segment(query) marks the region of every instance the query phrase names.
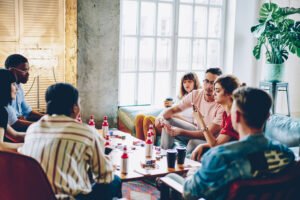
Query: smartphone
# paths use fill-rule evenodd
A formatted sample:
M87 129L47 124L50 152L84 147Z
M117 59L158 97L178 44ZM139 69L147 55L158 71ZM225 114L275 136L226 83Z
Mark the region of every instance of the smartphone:
M113 149L109 147L105 147L105 155L109 155L112 151Z

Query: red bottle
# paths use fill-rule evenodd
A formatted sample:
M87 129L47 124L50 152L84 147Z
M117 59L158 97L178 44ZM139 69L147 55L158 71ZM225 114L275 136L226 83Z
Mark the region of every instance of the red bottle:
M107 116L104 116L103 118L102 129L103 133L103 137L107 137L105 136L109 135L109 124L107 118L108 120Z
M125 145L123 148L123 153L121 157L121 173L123 174L127 174L128 172L128 157L127 148Z
M153 143L151 137L151 132L148 131L147 136L147 138L145 146L145 154L146 158L151 158L152 156L153 147Z
M91 115L89 120L88 125L94 127L95 129L95 126L94 115Z
M152 143L154 143L154 131L152 123L151 125L150 123L148 132L150 132Z
M105 147L106 147L110 146L110 142L109 135L106 135L105 140Z

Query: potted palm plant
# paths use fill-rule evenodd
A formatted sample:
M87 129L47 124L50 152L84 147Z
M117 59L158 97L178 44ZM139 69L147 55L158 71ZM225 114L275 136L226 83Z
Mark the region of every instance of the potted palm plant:
M265 81L277 82L282 81L284 72L284 63L288 58L289 53L295 54L300 58L300 21L296 21L287 17L291 15L300 13L300 8L285 7L283 8L274 3L264 3L261 7L259 13L259 23L251 28L251 32L254 34L257 39L257 43L253 50L253 54L256 59L260 59L262 46L265 48L266 62L264 76Z

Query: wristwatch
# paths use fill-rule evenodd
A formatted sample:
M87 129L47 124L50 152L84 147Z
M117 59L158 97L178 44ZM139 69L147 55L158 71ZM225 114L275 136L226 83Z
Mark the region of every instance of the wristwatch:
M201 132L208 131L208 127L207 126L205 127L200 129Z

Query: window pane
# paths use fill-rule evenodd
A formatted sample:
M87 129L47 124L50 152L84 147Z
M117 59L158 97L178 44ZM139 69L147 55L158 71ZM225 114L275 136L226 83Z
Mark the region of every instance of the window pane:
M176 89L175 87L176 91L176 93L175 94L176 96L176 100L180 100L177 98L179 95L180 87L181 79L186 72L177 72L176 75Z
M198 69L205 69L206 63L206 41L204 40L194 40L193 45L193 59L192 68L193 70Z
M137 42L136 38L129 38L124 37L123 39L121 57L121 70L124 71L131 71L136 69L136 57L137 51L136 46L137 46L136 42Z
M120 75L120 94L119 92L120 105L131 105L135 104L134 101L134 94L136 82L135 84L136 73L124 73Z
M179 36L191 36L192 34L192 13L193 11L192 6L186 5L180 5L179 18Z
M173 21L172 4L160 3L159 2L158 9L158 20L157 31L157 35L162 36L171 36L172 34Z
M210 8L209 11L209 23L208 36L211 37L220 37L221 35L221 16L222 18L221 12L221 8Z
M205 77L205 71L199 71L201 72L196 72L197 75L200 83L200 88L203 88L203 81Z
M207 35L207 8L205 7L200 6L196 6L195 8L194 23L195 24L194 31L194 36L197 37L206 37Z
M140 41L140 60L139 64L140 70L146 71L153 70L153 66L154 52L154 39L150 38L142 38Z
M154 35L155 19L156 12L155 9L155 3L147 2L142 2L141 5L141 20L140 31L141 35Z
M193 0L180 0L181 3L193 3Z
M122 23L122 28L123 34L136 34L137 15L137 2L131 1L123 1L123 6Z
M191 41L188 39L179 39L178 44L178 51L177 58L178 56L177 63L177 69L182 70L186 70L190 69L190 65L191 51Z
M157 39L157 57L156 68L158 71L165 70L170 70L171 68L171 57L172 59L171 52L172 49L171 44L171 39Z
M207 67L220 67L220 41L218 40L208 40L207 57Z
M156 74L155 87L155 98L154 103L156 104L163 105L163 100L164 102L165 98L170 97L171 94L170 89L170 83L171 79L170 74L169 72L161 72Z
M153 79L153 73L141 73L137 76L139 76L138 83L138 104L151 104L152 99L152 95Z
M210 0L210 4L213 5L222 5L223 4L223 0Z
M158 1L165 2L173 2L175 0L160 0Z
M195 0L195 3L206 4L208 4L208 0Z

